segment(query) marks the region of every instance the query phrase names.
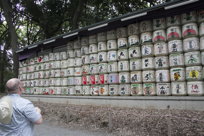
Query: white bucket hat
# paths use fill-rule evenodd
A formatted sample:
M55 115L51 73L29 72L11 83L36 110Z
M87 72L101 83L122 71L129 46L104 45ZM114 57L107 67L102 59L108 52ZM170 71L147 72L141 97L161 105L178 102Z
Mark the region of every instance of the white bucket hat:
M13 110L11 99L7 96L6 96L0 99L0 123L5 124L10 124L11 122Z

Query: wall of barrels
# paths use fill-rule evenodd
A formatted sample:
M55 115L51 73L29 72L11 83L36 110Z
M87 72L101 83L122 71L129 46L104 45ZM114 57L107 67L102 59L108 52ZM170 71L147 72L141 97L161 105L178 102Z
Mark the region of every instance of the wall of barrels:
M191 11L191 12L168 17L142 21L112 30L95 34L68 42L66 48L62 51L54 51L25 60L20 62L19 77L24 83L27 94L41 94L74 95L147 95L203 95L204 93L204 43L204 11Z

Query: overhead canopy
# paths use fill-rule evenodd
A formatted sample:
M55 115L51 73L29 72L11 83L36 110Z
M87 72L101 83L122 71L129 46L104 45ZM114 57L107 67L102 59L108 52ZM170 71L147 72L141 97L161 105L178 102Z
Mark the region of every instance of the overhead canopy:
M169 2L152 7L140 10L123 15L112 19L100 22L80 29L75 30L71 32L54 37L41 41L31 45L29 45L16 51L21 56L31 56L29 55L24 55L27 54L33 54L33 52L36 52L41 50L42 49L48 49L60 46L67 44L68 41L75 39L79 37L87 36L101 32L114 29L120 27L129 25L129 24L137 22L143 20L153 19L165 17L180 14L194 10L197 10L204 9L204 0L176 0ZM22 58L26 59L24 57L20 57L19 59Z

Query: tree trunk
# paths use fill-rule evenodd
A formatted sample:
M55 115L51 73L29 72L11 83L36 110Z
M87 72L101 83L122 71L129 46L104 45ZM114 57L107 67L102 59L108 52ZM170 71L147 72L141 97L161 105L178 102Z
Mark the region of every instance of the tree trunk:
M2 8L4 12L4 15L6 19L6 21L8 25L9 32L9 36L11 41L10 42L11 47L13 56L13 68L14 76L17 77L18 77L18 69L19 65L18 58L18 54L16 53L17 47L17 36L14 24L12 20L12 6L9 0L0 0L0 5Z
M78 22L81 12L82 12L82 8L84 4L85 0L78 0L76 9L73 16L72 24L72 28L73 30L78 28Z

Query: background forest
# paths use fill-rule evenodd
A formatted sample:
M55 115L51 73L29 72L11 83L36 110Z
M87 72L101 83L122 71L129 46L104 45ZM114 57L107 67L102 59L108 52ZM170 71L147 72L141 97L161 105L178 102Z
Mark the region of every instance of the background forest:
M59 35L69 32L75 29L77 29L105 20L109 19L131 12L163 3L169 0L127 0L129 1L121 0L105 0L101 1L97 0L0 0L0 92L4 92L4 84L9 78L18 76L18 55L15 53L18 48L29 45L42 40Z

